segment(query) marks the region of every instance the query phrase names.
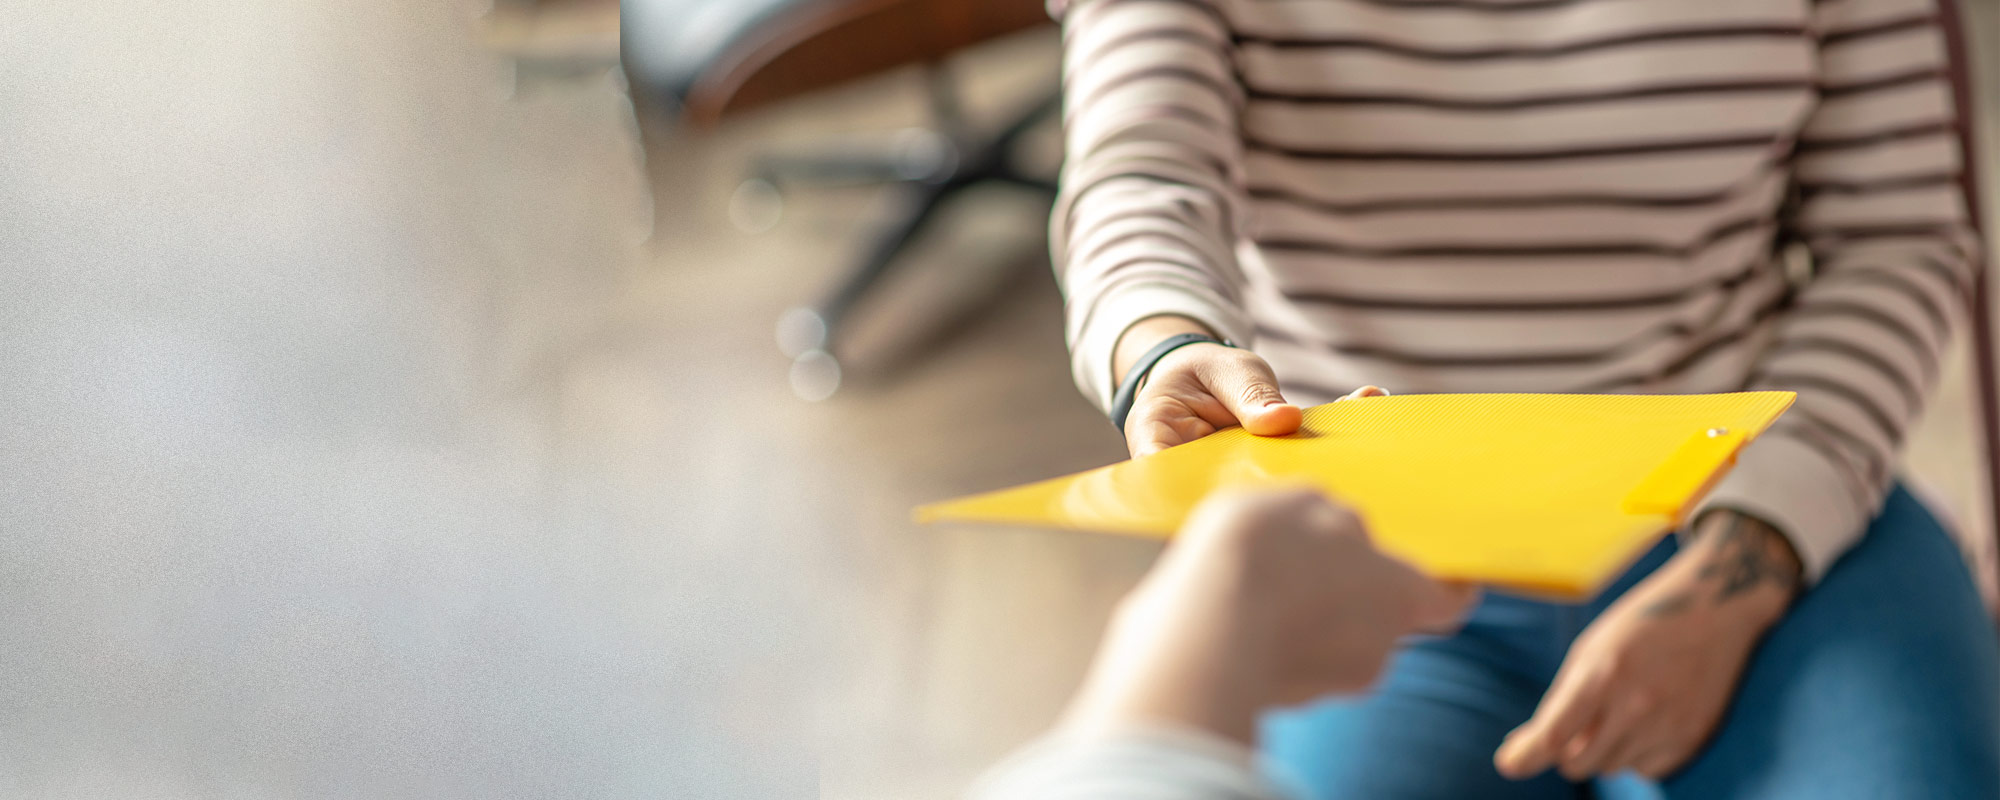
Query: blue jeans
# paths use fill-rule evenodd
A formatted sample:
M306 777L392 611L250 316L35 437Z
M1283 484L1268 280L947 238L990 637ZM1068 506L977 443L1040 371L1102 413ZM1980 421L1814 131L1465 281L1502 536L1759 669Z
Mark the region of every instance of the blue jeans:
M1552 771L1525 781L1508 781L1491 766L1493 753L1507 733L1530 717L1575 636L1610 602L1674 554L1672 538L1655 548L1596 602L1573 607L1490 594L1458 635L1417 641L1396 657L1378 688L1365 697L1331 700L1265 717L1262 734L1268 765L1280 782L1293 785L1314 800L1617 798L1720 798L1847 800L1851 798L2000 798L2000 645L1954 542L1917 500L1899 486L1863 539L1773 628L1748 665L1736 698L1710 745L1689 764L1657 785L1627 774L1576 785Z

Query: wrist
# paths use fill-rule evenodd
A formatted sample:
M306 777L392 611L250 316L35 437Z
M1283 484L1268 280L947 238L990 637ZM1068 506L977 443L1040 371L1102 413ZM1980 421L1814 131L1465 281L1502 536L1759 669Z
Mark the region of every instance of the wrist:
M1757 518L1729 509L1717 509L1701 516L1687 533L1682 549L1662 576L1684 585L1693 595L1705 599L1704 604L1716 612L1747 623L1760 632L1781 619L1802 587L1802 563L1783 532Z
M1257 715L1272 702L1276 689L1270 666L1271 639L1267 613L1254 607L1256 593L1233 581L1214 581L1219 570L1210 570L1201 581L1149 582L1120 603L1112 618L1102 650L1069 714L1069 727L1091 732L1135 725L1167 725L1202 731L1246 745L1254 745Z
M1684 614L1705 619L1722 630L1738 630L1750 637L1758 636L1779 621L1789 609L1795 593L1777 586L1763 585L1746 588L1724 596L1725 589L1715 580L1703 574L1706 562L1685 552L1647 580L1660 592L1655 596L1668 599L1652 606L1656 616Z
M1161 315L1143 319L1130 326L1120 337L1114 348L1112 372L1114 382L1122 380L1141 357L1156 344L1172 336L1190 333L1202 334L1217 338L1221 338L1207 326L1191 318L1177 315Z

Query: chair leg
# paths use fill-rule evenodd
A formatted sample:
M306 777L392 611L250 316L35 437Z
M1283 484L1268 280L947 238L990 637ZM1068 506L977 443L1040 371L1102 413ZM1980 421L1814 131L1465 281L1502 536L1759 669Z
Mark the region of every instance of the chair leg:
M932 131L915 128L903 131L887 141L847 142L822 145L810 153L767 155L758 158L750 170L753 178L761 178L781 187L790 184L827 185L847 185L913 181L940 181L948 178L955 172L959 158L956 146L948 139Z
M918 179L905 184L903 217L876 237L868 253L820 305L788 309L779 319L776 333L780 349L793 358L792 383L796 394L814 401L828 396L839 386L840 366L835 350L842 324L856 303L886 275L910 243L925 230L947 200L966 187L989 181L1025 186L1054 196L1055 185L1046 178L1025 174L1011 164L1020 139L1061 107L1058 93L1049 93L999 131L960 151L951 143L968 141L964 134L935 134L950 150L951 160L938 163L942 170L926 180ZM941 129L956 131L962 124L949 82L934 72L931 87Z
M837 340L838 329L855 304L890 270L903 250L927 228L947 199L964 185L955 181L940 184L908 184L903 191L902 207L891 226L877 234L868 252L826 298L816 306L792 308L780 317L777 332L779 347L789 356L798 359L811 355L819 358L831 353Z
M645 229L640 240L642 244L655 245L663 238L662 217L673 212L660 190L665 170L661 154L670 152L667 144L672 138L670 131L679 127L669 115L661 112L645 93L634 89L627 83L627 94L630 99L631 121L637 148L636 161L646 189Z

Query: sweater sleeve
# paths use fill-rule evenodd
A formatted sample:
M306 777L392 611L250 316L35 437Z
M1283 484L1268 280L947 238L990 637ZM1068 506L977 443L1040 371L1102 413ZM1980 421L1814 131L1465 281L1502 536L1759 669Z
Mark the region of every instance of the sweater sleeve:
M1243 95L1228 58L1229 37L1217 11L1201 0L1058 0L1051 4L1063 27L1065 162L1051 224L1052 259L1066 300L1066 330L1076 384L1101 408L1108 408L1117 381L1111 362L1117 340L1130 325L1147 317L1171 313L1193 318L1225 337L1246 342L1251 328L1241 306L1242 278L1233 253L1242 209L1241 146L1236 125Z
M1253 755L1246 749L1203 733L1169 728L1134 728L1089 737L1055 736L1030 745L980 778L969 791L968 800L1284 800L1288 796L1255 772Z
M1751 388L1795 390L1799 400L1772 431L1753 444L1703 507L1729 507L1760 518L1786 532L1803 560L1807 580L1816 580L1859 539L1887 493L1900 445L1939 371L1941 358L1963 314L1979 251L1959 182L1962 167L1944 48L1932 0L1826 0L1815 8L1822 99L1803 126L1794 159L1795 203L1786 221L1811 253L1811 272L1753 376Z

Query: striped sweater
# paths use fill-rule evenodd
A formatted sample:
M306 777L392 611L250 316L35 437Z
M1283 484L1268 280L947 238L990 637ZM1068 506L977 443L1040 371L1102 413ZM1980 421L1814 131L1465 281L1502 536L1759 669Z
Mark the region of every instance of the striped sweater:
M1704 503L1749 512L1787 531L1814 579L1857 539L1887 491L1898 450L1959 321L1979 250L1956 182L1962 165L1934 0L1083 0L1054 3L1063 23L1066 160L1051 232L1078 385L1101 406L1110 403L1114 343L1131 323L1156 314L1183 314L1253 348L1271 363L1289 400L1316 404L1371 382L1398 392L1522 391L1671 393L1782 388L1800 400Z

